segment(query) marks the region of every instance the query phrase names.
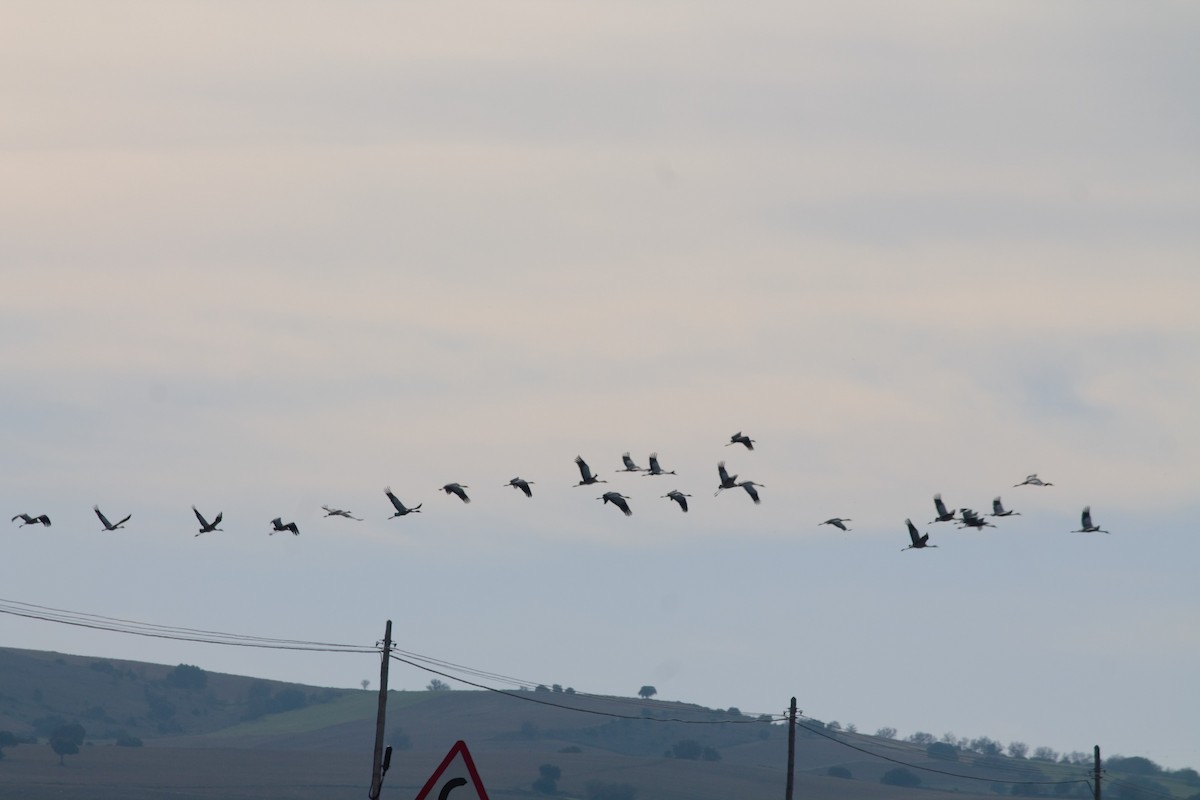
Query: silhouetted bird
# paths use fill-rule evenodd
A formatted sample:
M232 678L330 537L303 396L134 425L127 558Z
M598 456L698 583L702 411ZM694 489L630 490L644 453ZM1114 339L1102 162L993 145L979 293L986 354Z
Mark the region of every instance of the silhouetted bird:
M456 482L452 482L443 486L442 489L446 494L453 494L459 497L462 502L467 503L471 502L469 497L465 491L469 486L460 484Z
M575 460L581 475L581 481L576 486L591 485L597 483L606 483L607 481L601 480L594 476L586 462L582 458L581 456L577 456Z
M672 490L662 497L677 502L682 511L686 513L688 510L687 498L692 495L685 494L678 490Z
M1014 485L1014 488L1025 485L1044 486L1052 486L1052 483L1045 482L1038 478L1037 474L1029 474L1025 480L1018 484Z
M902 552L908 549L920 549L930 547L937 547L937 545L928 545L929 534L920 535L917 529L913 524L910 519L906 519L906 525L912 542L908 547L902 548Z
M115 524L110 523L110 522L100 510L98 506L94 506L94 511L99 519L102 523L106 531L114 531L123 527L124 524L131 519L131 514L122 519Z
M277 517L272 520L273 529L270 533L271 536L276 532L290 531L294 535L299 535L299 530L297 524L294 522L290 522L286 524L282 523L281 517Z
M980 516L973 510L969 508L960 508L961 516L961 524L957 527L964 528L970 527L972 528L995 527L993 524L988 522Z
M731 475L727 472L724 460L717 463L720 482L718 489L714 494L715 497L721 490L736 488L738 474Z
M1102 529L1095 525L1093 523L1090 511L1090 506L1085 506L1081 515L1081 529L1072 532L1099 532L1107 534L1111 532Z
M631 516L632 512L626 501L631 499L615 491L604 492L602 497L596 498L608 503L612 503L617 507L627 516Z
M938 522L950 521L955 519L955 511L948 511L940 494L934 494L934 501L938 516L930 524Z
M647 471L643 468L638 467L632 459L629 452L625 452L622 456L622 460L624 465L623 469L617 471L634 472L642 472Z
M850 531L843 523L851 521L849 518L832 518L818 524L821 525L830 525L838 528L844 531Z
M396 496L389 487L385 489L385 493L396 510L389 518L400 517L413 513L419 513L423 503L417 505L411 508L406 507Z
M647 476L667 475L666 474L674 475L677 473L674 470L670 471L664 471L659 465L657 452L649 455L649 468L646 472Z
M755 504L760 504L761 500L755 487L763 487L764 485L756 483L752 481L744 481L737 484L747 492Z
M998 496L992 501L993 512L990 516L1001 517L1005 517L1015 515L1021 515L1020 512L1005 510L1001 502L1001 498Z
M338 516L358 521L362 521L362 519L354 516L348 511L340 509L332 508L326 505L322 505L322 509L326 511L325 517Z
M518 489L524 493L527 497L532 498L532 492L530 487L534 482L524 480L519 477L515 477L509 481L507 485L511 486Z
M730 442L725 445L728 446L738 444L742 444L749 450L754 450L753 444L754 440L749 437L744 435L740 431L730 437Z
M27 525L37 524L41 524L45 527L51 526L50 518L45 514L35 517L22 513L13 517L11 521L15 521L22 518L23 522L19 527L23 527Z
M223 518L223 512L218 513L210 524L197 509L193 504L192 509L201 526L200 530L195 536L210 532L224 530L217 527L221 522Z

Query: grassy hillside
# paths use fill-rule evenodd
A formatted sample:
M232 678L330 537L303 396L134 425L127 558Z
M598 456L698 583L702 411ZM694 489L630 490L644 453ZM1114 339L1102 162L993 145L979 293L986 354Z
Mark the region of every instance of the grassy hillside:
M199 669L0 649L0 728L41 741L0 750L0 796L138 800L142 798L362 798L369 778L377 696L376 692L324 689L204 672ZM558 767L557 797L595 799L597 783L634 788L637 800L725 800L781 797L786 779L786 726L688 704L538 692L519 693L517 698L481 691L389 692L387 738L396 752L383 797L412 797L455 741L467 740L491 797L501 800L547 797L532 790L542 764ZM950 760L930 758L924 745L823 731L818 724L816 732L798 730L796 796L835 800L926 800L952 792L962 800L1018 794L1060 800L1091 797L1086 784L1041 785L1025 781L1074 781L1087 774L1082 766L960 752ZM1200 791L1182 771L1169 774L1112 776L1115 800L1182 800ZM88 742L62 766L45 742L49 723L79 721L88 731ZM881 781L902 764L920 783L910 789ZM144 747L116 746L116 735L141 738Z

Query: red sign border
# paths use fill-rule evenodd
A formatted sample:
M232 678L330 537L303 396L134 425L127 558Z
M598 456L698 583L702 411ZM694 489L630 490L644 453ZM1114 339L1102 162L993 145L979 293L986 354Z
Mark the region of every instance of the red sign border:
M451 762L457 754L461 754L469 774L474 783L480 800L490 800L480 778L465 741L459 740L453 745L448 753L419 792L415 800L425 800Z

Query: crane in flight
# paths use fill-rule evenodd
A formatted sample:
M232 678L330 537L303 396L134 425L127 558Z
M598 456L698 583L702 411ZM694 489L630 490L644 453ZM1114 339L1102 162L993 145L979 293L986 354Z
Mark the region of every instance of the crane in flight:
M294 535L299 535L299 530L297 525L294 521L283 525L281 517L276 517L271 521L273 528L269 535L273 535L276 532L282 532L289 531Z
M511 486L523 492L527 498L532 498L532 493L530 486L535 482L527 481L519 477L513 477L506 485Z
M956 519L954 510L947 510L940 493L934 495L933 499L937 513L937 517L930 524L938 522L951 521Z
M131 519L131 514L122 519L115 524L111 523L101 511L97 505L94 506L94 511L104 527L105 531L114 531L123 527L124 524Z
M1072 532L1098 532L1108 534L1111 532L1102 529L1093 524L1090 510L1090 506L1085 506L1082 511L1081 518L1081 529Z
M1001 498L998 496L992 501L993 512L990 516L999 517L1005 517L1015 515L1021 515L1021 513L1010 510L1005 510L1001 502Z
M327 505L321 505L322 509L326 512L325 516L326 518L334 516L347 518L352 520L361 521L363 519L353 516L351 512L342 509L332 508Z
M830 525L838 528L843 531L848 531L852 529L846 527L844 523L851 521L849 518L841 518L835 517L818 524L821 525Z
M677 473L674 470L670 471L664 471L659 465L657 452L649 454L649 469L645 471L647 476L670 475L674 475Z
M622 460L625 468L617 471L630 472L644 472L648 470L637 466L634 461L633 461L629 452L622 453Z
M210 524L193 504L192 509L201 526L200 530L195 536L210 532L224 530L217 527L221 522L223 518L223 512L218 513Z
M688 509L687 498L692 496L677 490L671 490L665 495L660 497L671 500L677 503L683 512L687 513Z
M759 495L755 487L762 487L765 485L756 483L752 481L744 481L736 484L746 491L756 505L761 503Z
M908 549L921 549L929 547L936 547L938 546L928 544L929 537L928 533L921 535L910 519L906 519L905 522L912 542L908 547L902 548L902 552Z
M607 481L598 479L591 471L587 463L583 460L581 456L577 456L575 460L581 475L581 481L574 486L592 485L598 483L607 483Z
M1036 473L1027 476L1025 480L1018 484L1014 485L1014 488L1025 485L1044 486L1053 486L1053 484L1041 480Z
M753 446L754 440L739 431L730 437L730 441L724 446L728 446L736 444L742 444L749 450L754 450Z
M51 526L50 518L44 514L36 517L23 513L13 517L11 521L15 521L22 518L23 522L19 527L23 527L27 525L40 524L46 527Z
M627 517L633 514L627 502L629 498L615 491L609 491L604 493L601 497L597 498L605 503L611 503L620 509Z
M452 482L445 485L441 488L447 495L454 494L464 503L471 503L470 499L465 490L469 486L460 484L456 482Z
M718 489L714 494L714 498L723 490L735 488L738 486L737 479L738 475L735 474L731 476L726 469L725 462L721 460L718 464L718 470L720 482Z
M995 527L993 524L988 522L980 516L973 510L969 508L961 508L961 524L957 527L964 528L970 527L980 529L984 527Z
M397 497L393 492L390 487L386 487L385 493L395 509L395 513L388 518L401 517L413 513L419 513L423 503L420 503L415 506L410 508L405 506Z

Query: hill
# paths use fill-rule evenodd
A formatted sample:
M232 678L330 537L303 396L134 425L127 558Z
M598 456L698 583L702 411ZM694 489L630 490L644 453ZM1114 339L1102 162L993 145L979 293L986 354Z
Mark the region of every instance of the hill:
M213 673L188 665L167 666L0 648L0 727L29 742L0 750L0 796L110 799L117 798L362 798L369 778L377 693L370 691L327 689ZM680 703L544 691L504 694L480 691L389 692L387 739L396 752L383 797L412 797L456 740L467 740L490 796L498 800L545 797L532 789L544 764L556 768L558 776L551 784L559 797L601 800L635 797L639 800L725 800L781 797L786 779L787 726L727 711ZM1007 794L1069 798L1091 797L1084 783L1036 784L1027 781L1075 781L1086 772L1076 765L957 752L934 759L925 745L827 730L810 720L798 732L796 797L926 800L952 791L963 800ZM1137 791L1189 798L1188 775L1129 776L1116 796L1122 800L1164 800ZM63 765L45 741L55 725L78 721L87 731L87 743ZM915 787L881 782L897 768L918 779Z

